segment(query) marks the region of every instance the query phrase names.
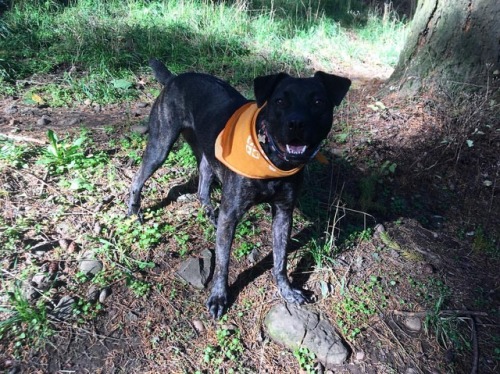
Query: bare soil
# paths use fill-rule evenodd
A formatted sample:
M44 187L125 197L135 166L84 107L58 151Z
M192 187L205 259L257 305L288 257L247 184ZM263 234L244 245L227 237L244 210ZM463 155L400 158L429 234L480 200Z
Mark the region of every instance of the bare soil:
M478 97L477 105L457 115L438 92L410 99L391 94L381 97L382 80L357 81L345 105L337 112L334 129L323 152L331 163L308 166L303 198L299 201L288 263L293 281L316 296L309 308L319 311L339 329L351 351L348 362L334 371L340 373L498 373L500 361L499 294L499 245L500 213L498 177L500 170L500 131L498 119ZM254 264L247 259L232 259L230 278L231 290L234 300L223 322L211 321L204 305L209 290L197 290L179 281L174 272L186 256L195 256L206 248L213 250L213 238L204 234L207 224L197 219L200 206L197 200L178 201L168 191L182 184L185 192L193 192L194 170L163 182L162 176L175 171L162 169L153 177L143 203L180 231L188 234L187 255L180 255L181 247L170 234L145 253L136 253L137 259L155 262L155 268L136 272L135 277L155 285L147 295L138 298L121 278L110 285L111 293L96 317L52 323L55 333L44 346L16 348L13 341L0 341L0 368L6 372L53 373L164 372L168 373L229 372L301 373L296 357L267 338L262 322L268 310L280 300L270 272L272 265L269 212L266 206L250 217L258 234L250 239L259 245L260 256ZM104 149L111 155L117 172L114 185L103 175L94 199L81 198L59 184L57 177L45 176L43 166L35 165L26 171L4 166L0 178L0 207L4 219L14 221L16 216L32 210L44 229L42 233L25 232L23 240L27 243L55 242L63 238L76 243L81 253L88 244L85 238L97 224L110 231L98 214L104 210L125 217L128 186L137 166L109 142L130 136L132 126L145 123L150 107L138 102L102 107L89 104L74 108L42 108L24 104L20 98L6 98L0 102L0 132L23 144L38 144L50 127L60 134L77 134L81 125L88 128L97 149ZM55 300L68 293L84 299L90 282L74 283L78 267L77 254L55 249L37 257L21 250L2 259L2 287L12 280L14 268L26 263L35 268L57 261L57 272L66 283L50 295ZM237 362L226 358L218 366L204 360L207 345L221 349L216 332L222 328L239 331L244 350ZM333 230L337 239L329 266L317 267L306 250L319 229L323 231ZM54 207L50 200L60 201L65 223L51 223ZM371 228L364 240L359 235L345 244L352 227ZM426 327L412 332L404 322L415 315ZM36 123L45 114L53 121L44 127ZM17 104L17 111L8 115L4 110ZM374 309L365 314L356 305ZM357 303L351 306L345 301L350 298ZM111 264L103 257L105 268Z

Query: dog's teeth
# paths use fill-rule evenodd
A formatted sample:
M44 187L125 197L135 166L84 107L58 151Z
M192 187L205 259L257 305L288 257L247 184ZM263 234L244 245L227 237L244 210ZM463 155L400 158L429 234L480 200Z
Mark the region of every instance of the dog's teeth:
M292 146L287 144L286 147L288 153L293 154L298 154L298 155L302 154L306 151L307 147L308 146L301 146L303 147L297 146Z

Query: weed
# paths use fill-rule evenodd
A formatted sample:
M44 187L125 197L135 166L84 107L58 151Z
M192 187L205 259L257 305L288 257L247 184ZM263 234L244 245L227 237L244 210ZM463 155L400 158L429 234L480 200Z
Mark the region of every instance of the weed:
M86 132L82 131L79 137L71 141L64 139L60 139L53 130L48 130L47 135L49 144L42 154L38 161L41 164L47 165L49 170L57 174L62 174L71 169L79 169L93 167L108 161L106 153L98 152L94 154L85 155L84 149L89 149L90 141L87 136Z
M8 314L8 317L0 321L0 339L7 338L13 342L15 348L19 348L28 344L31 344L36 346L44 344L44 340L52 335L53 331L49 321L46 307L42 299L36 305L32 305L23 294L22 289L20 285L16 285L13 292L9 293L9 302L11 307L0 306L0 312Z
M40 148L26 145L18 145L13 142L3 138L2 138L0 134L0 160L3 160L9 165L16 168L28 168L28 162L32 157L37 156L40 152Z
M84 299L79 298L73 306L72 312L74 316L76 316L81 323L85 320L90 320L94 319L101 313L103 309L103 305L99 302L95 303L92 303Z
M315 354L313 353L306 347L301 346L293 351L293 355L297 360L299 364L301 370L307 372L305 373L311 374L316 373L314 366L315 358Z
M386 298L383 292L383 288L381 284L381 280L376 276L372 275L367 283L362 286L352 286L350 293L347 289L342 291L342 298L341 302L335 304L334 310L338 317L337 323L343 334L346 339L353 341L367 325L370 317L377 313L377 307L386 307Z
M175 234L173 235L174 239L180 248L179 249L179 254L182 258L188 254L189 250L188 244L190 240L190 238L189 234L185 233L178 233L180 234Z
M230 361L233 368L238 368L237 372L245 370L241 361L244 350L243 344L241 340L241 332L237 329L230 329L220 326L216 331L217 346L209 345L204 349L203 356L204 362L215 368L217 373L219 372L219 368L225 361Z
M127 279L127 285L137 297L144 297L148 295L151 289L151 285L150 284L146 282L132 277L133 276L128 276Z

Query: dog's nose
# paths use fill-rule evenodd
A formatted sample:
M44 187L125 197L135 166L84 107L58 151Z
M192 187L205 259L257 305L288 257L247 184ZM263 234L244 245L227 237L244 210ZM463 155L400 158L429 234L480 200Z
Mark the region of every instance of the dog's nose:
M288 124L289 130L294 131L298 131L303 129L304 125L304 121L301 119L297 118L293 118L288 121Z

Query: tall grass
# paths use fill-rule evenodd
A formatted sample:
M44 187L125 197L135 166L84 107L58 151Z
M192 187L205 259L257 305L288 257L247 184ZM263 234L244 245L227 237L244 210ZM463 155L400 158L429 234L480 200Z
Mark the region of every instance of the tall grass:
M185 0L160 1L148 0L107 1L89 0L70 1L66 6L60 1L14 0L11 7L0 19L0 94L17 90L15 82L37 74L67 72L60 86L69 98L62 101L80 100L86 97L96 101L115 101L130 97L118 88L115 93L101 87L117 79L128 79L133 82L137 74L141 74L149 58L154 56L164 60L173 71L197 70L219 75L237 84L247 84L254 76L282 70L303 76L318 68L330 71L357 61L373 61L378 64L395 64L403 38L404 24L393 19L389 25L382 24L381 17L372 14L346 28L339 21L349 14L332 14L332 7L340 1L247 1L239 0L226 2ZM93 83L96 91L89 87Z

